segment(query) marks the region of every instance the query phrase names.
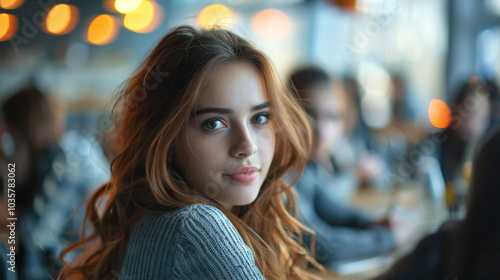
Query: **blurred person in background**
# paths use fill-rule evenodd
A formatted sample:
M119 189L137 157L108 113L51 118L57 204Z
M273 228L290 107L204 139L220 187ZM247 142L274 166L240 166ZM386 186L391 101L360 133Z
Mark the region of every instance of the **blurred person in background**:
M299 213L304 222L316 232L316 257L318 261L330 267L341 262L374 256L392 250L396 244L394 238L385 221L378 222L365 214L350 207L348 197L340 195L339 188L346 188L356 192L359 181L356 165L346 166L340 165L336 159L335 152L342 139L346 138L346 116L348 112L345 104L345 93L341 84L333 79L321 68L313 66L298 69L291 76L290 90L297 93L300 101L304 109L309 115L315 130L313 152L299 181L295 186L298 196L299 203L298 207Z
M448 205L451 214L456 215L458 211L463 213L463 208L465 200L467 181L470 176L470 168L473 152L477 144L490 124L490 115L491 111L490 102L490 93L487 86L483 82L471 81L464 84L451 107L451 120L450 124L442 133L440 137L443 140L436 151L436 156L440 164L444 179L446 183Z
M491 80L487 80L484 82L490 94L490 106L491 104L490 121L489 128L491 128L495 126L500 123L500 90L497 83L495 81Z
M500 205L497 200L500 195L500 160L500 126L497 126L490 131L484 145L478 150L473 163L470 185L470 194L468 198L467 213L464 220L458 221L449 221L444 223L437 232L431 234L422 239L413 251L395 263L390 270L374 279L379 280L464 279L500 279L500 268L499 264L500 256Z
M52 279L58 275L59 264L55 261L59 253L68 243L77 240L76 230L82 227L82 212L75 212L89 193L100 183L104 182L109 176L106 171L109 167L98 144L76 131L64 131L64 110L59 103L33 86L29 86L6 98L2 105L1 112L5 122L5 129L1 138L12 140L2 142L2 153L3 161L16 164L16 208L18 219L18 260L19 275L21 279Z

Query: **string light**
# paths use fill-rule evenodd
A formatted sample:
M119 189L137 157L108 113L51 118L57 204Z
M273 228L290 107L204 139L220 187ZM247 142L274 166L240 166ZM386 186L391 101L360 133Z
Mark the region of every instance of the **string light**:
M233 23L234 19L232 11L227 7L223 5L219 4L214 4L204 8L199 14L197 18L198 23L201 28L206 29L211 29L215 26L223 28L227 28Z
M272 41L277 41L282 40L286 38L290 35L292 27L291 26L291 22L288 16L283 12L279 10L275 9L266 9L257 13L253 18L251 22L252 28L256 34L265 39Z
M51 9L47 15L46 21L46 25L44 31L50 34L61 35L66 34L72 31L76 27L79 17L79 12L78 8L72 5L58 4Z
M99 45L103 45L108 44L116 38L118 34L118 30L115 18L109 15L104 14L100 15L93 19L89 26L87 34L87 40L92 44Z
M115 9L119 12L125 14L133 11L138 8L141 4L142 0L116 0L115 3Z
M4 41L8 40L14 36L17 30L18 24L18 20L16 16L9 14L5 13L1 13L0 16L0 41Z
M161 6L151 2L147 1L143 1L139 7L133 11L125 15L124 20L124 26L130 30L140 33L145 33L150 32L157 28L161 22L164 14Z
M0 8L5 9L14 9L18 8L22 5L23 5L25 1L23 0L0 0Z

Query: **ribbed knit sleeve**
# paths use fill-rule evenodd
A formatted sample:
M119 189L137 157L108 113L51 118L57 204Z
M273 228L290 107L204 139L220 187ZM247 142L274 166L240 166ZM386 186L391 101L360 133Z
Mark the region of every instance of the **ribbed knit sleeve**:
M248 279L264 279L257 267L251 250L245 243L232 223L221 211L212 206L199 204L187 206L180 209L164 213L144 216L136 224L128 240L126 254L121 268L119 280L133 279Z

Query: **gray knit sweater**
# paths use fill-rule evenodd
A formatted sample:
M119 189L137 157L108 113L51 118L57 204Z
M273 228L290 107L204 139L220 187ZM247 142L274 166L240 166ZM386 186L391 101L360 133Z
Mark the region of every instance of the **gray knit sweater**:
M264 279L256 265L252 252L245 243L232 223L222 212L213 206L198 204L163 213L147 215L139 219L128 240L126 252L122 265L119 279L123 280L178 279Z

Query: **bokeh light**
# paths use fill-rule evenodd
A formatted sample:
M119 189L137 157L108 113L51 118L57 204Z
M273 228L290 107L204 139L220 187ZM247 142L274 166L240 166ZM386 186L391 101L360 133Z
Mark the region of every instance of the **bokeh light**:
M388 125L392 117L392 113L390 99L386 97L379 97L375 95L367 94L361 98L361 116L363 120L368 126L372 128L379 129L383 128Z
M234 21L234 16L232 11L227 7L223 5L218 4L214 4L204 8L199 14L197 18L198 23L202 29L212 29L214 25L223 28L228 28Z
M79 12L78 8L72 5L58 4L51 8L51 9L47 15L45 28L44 29L45 32L50 34L61 35L66 34L72 31L76 27L79 17Z
M0 41L3 41L8 40L13 37L17 30L18 24L18 20L16 16L10 14L2 13L0 15Z
M0 8L5 9L14 9L18 8L22 5L23 5L25 1L23 0L0 0Z
M277 41L282 40L286 38L290 35L292 28L291 22L288 16L283 12L279 10L275 9L266 9L259 12L252 18L251 23L252 28L255 33L259 36L267 40L273 41Z
M103 45L107 44L111 42L115 39L118 34L118 27L115 18L109 15L104 14L100 15L93 19L89 26L87 34L87 40L91 43L97 45Z
M131 12L126 14L124 18L124 26L130 30L140 33L144 33L151 32L159 26L163 19L164 14L161 6L155 3L147 1L143 1L139 7L135 10Z
M440 128L444 128L448 127L451 121L451 112L448 106L444 101L437 99L432 99L429 105L428 112L429 118L431 122L435 127Z
M379 64L371 62L362 62L359 68L357 73L357 77L361 86L366 94L372 95L380 97L390 97L391 91L391 78L388 72L382 67Z
M376 129L385 127L391 121L392 115L391 103L392 93L391 79L389 73L379 64L371 62L362 62L359 67L356 75L362 90L363 96L361 102L361 115L366 124L371 127Z
M115 3L115 7L118 12L125 14L133 11L138 8L141 4L142 0L116 0Z

